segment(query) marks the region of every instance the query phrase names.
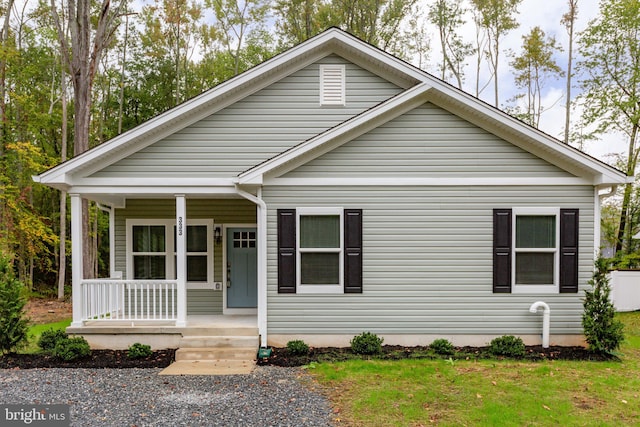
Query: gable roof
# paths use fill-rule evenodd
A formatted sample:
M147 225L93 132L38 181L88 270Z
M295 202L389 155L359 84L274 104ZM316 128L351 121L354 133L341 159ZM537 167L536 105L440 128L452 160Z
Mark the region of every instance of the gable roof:
M320 155L424 102L432 102L532 153L577 175L591 177L593 185L613 185L625 183L628 179L622 172L532 127L431 75L337 28L331 28L320 34L138 126L35 177L35 181L62 189L67 189L74 185L74 176L87 176L156 142L220 110L331 53L335 53L365 68L372 70L406 90L400 94L240 174L237 180L238 184L260 184L265 174L279 170L285 171Z

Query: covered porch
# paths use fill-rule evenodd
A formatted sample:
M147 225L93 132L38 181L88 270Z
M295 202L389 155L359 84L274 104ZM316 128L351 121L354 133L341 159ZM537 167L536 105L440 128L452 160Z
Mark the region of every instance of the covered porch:
M258 191L253 194L235 186L224 188L191 188L189 193L179 194L151 189L114 196L118 189L111 186L109 195L83 192L71 193L72 287L73 321L67 332L85 336L95 348L117 348L134 342L153 343L155 348L177 348L185 335L228 335L228 331L242 335L252 333L261 337L261 345L266 346L266 209ZM85 197L98 202L109 212L110 278L85 279L82 260L82 201Z

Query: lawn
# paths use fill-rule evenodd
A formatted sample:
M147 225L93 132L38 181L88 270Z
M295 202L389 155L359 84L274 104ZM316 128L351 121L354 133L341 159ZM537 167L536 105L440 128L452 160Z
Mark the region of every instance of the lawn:
M27 346L21 349L18 353L29 354L36 353L40 351L39 346L38 348L37 343L43 331L51 329L58 329L63 330L70 325L72 319L64 320L52 323L30 325L28 333L29 340Z
M334 418L337 425L414 426L428 425L453 426L474 425L492 426L531 426L550 425L579 426L640 425L640 312L618 314L625 325L626 340L621 350L621 362L580 362L558 361L530 362L483 360L448 360L354 361L315 364L310 370L326 389L334 407Z

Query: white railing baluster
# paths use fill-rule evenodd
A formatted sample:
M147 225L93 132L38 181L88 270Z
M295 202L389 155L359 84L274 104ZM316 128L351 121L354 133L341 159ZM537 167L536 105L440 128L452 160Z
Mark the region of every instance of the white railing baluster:
M94 320L107 321L117 320L176 321L176 294L177 282L172 280L143 280L137 281L129 280L92 279L83 281L81 290L85 303L82 308L82 321Z

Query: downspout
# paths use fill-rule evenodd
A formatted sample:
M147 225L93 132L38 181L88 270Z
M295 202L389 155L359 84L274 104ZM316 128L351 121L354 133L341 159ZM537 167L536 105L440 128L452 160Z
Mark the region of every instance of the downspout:
M258 328L260 336L260 347L267 347L267 270L266 266L267 256L267 206L261 196L261 190L259 187L257 196L242 190L237 183L235 189L238 195L257 205L258 260L257 272L258 276Z
M96 202L96 206L101 210L109 214L109 254L110 278L116 278L115 263L115 219L113 210L113 206L104 206L101 204ZM122 277L117 278L121 279Z

